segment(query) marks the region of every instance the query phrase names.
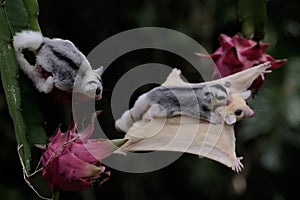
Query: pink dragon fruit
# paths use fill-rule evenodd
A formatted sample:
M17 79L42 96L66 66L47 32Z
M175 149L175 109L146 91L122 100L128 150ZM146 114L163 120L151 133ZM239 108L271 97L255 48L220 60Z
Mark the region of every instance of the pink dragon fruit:
M93 117L90 125L82 132L76 133L76 125L65 133L62 133L60 129L50 138L47 150L44 153L41 159L42 171L42 177L50 186L52 191L54 192L58 189L67 191L82 190L88 189L94 182L99 182L100 179L104 177L109 177L109 172L105 172L105 167L101 165L101 159L102 159L112 154L117 148L113 143L106 139L88 139L91 137L94 127L95 116ZM123 141L119 140L119 146Z

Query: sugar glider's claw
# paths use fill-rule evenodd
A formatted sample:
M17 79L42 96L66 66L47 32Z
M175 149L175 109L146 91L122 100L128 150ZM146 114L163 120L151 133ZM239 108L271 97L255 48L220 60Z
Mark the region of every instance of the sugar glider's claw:
M244 157L239 157L237 158L233 161L231 169L236 172L238 173L242 171L243 168L244 170L244 166L241 162L241 161L243 158Z

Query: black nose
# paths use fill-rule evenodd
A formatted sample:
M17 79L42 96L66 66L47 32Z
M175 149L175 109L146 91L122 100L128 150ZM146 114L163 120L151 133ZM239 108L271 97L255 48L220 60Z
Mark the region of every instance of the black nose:
M96 95L100 95L101 91L101 88L98 87L96 90Z

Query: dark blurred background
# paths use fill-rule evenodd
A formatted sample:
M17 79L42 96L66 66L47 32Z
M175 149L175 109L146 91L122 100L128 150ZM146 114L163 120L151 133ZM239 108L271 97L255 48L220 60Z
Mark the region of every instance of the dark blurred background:
M127 200L166 199L263 199L282 200L299 198L300 160L300 23L300 0L269 0L267 6L267 20L265 26L265 35L263 41L272 45L266 51L275 58L288 58L288 63L267 76L266 81L256 97L249 101L250 106L255 110L256 114L254 118L242 121L236 126L237 148L238 156L243 155L245 168L240 174L236 174L228 168L217 162L191 155L185 154L175 162L163 169L153 172L141 174L132 174L109 169L112 173L111 179L100 188L94 188L81 192L62 192L60 199L123 199ZM218 36L221 32L231 36L241 31L241 22L239 21L237 1L231 0L218 1L214 0L173 0L95 1L90 0L82 1L53 1L39 1L40 9L39 22L44 35L50 37L58 37L71 40L86 55L99 43L113 35L129 29L148 26L164 27L179 31L198 41L210 54L219 47ZM0 194L0 199L38 199L28 186L24 182L16 149L16 142L11 121L8 113L4 96L1 86L0 97L0 130L2 138L0 144L1 167ZM115 73L147 62L157 62L172 66L182 66L182 70L190 71L188 64L184 60L165 52L150 50L141 50L124 55L112 64L113 72L103 74L105 88L104 95L104 101L99 107L108 109L112 86L119 75ZM113 119L104 116L100 119L110 133L110 137L120 138L121 134L113 130ZM192 76L191 81L200 81L202 77Z

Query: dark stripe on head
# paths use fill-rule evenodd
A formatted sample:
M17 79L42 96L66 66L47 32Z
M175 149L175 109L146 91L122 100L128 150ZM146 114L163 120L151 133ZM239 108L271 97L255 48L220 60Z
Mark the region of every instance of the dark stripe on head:
M208 87L213 87L219 90L221 90L225 93L227 94L227 91L225 87L219 84L214 84L216 85L212 85Z
M45 44L43 41L40 46L37 48L36 52L37 54L40 50Z
M56 56L60 59L66 61L74 70L78 70L79 68L79 67L73 60L69 58L65 55L64 55L61 53L55 50L53 47L49 46L54 54Z

